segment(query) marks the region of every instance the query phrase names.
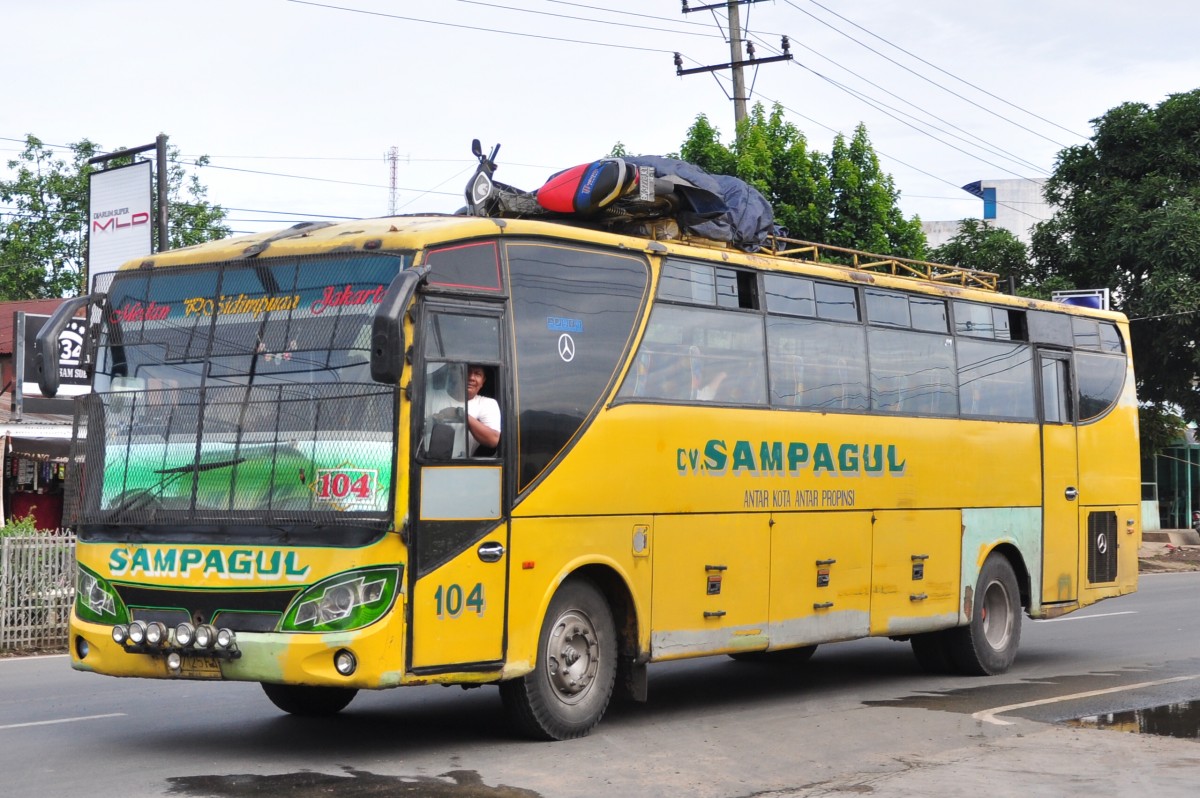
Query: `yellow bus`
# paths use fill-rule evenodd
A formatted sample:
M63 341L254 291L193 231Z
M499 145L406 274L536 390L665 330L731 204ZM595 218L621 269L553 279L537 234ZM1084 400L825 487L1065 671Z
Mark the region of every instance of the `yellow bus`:
M907 641L925 669L970 674L1004 673L1017 653L1022 617L1051 618L1136 589L1140 521L1136 402L1127 323L1121 315L1000 294L990 274L775 239L756 253L693 237L614 233L595 224L460 215L419 215L289 227L135 259L62 308L43 333L43 390L55 392L54 329L86 306L91 317L93 392L78 399L66 513L78 537L78 593L69 633L73 668L117 677L258 681L273 704L292 714L340 712L359 690L423 684L497 685L507 713L519 731L540 739L578 738L598 724L615 689L645 701L649 663L708 655L800 663L820 644L875 636ZM500 441L488 447L478 397L486 398Z

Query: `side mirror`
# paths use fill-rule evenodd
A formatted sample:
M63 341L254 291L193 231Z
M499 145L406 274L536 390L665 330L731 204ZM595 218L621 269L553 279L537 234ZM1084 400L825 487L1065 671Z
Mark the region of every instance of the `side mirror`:
M376 382L393 385L399 382L403 373L405 344L403 325L404 313L426 272L426 268L403 270L391 283L372 321L370 361L371 378Z
M81 308L99 304L107 298L105 293L94 293L86 296L74 298L63 303L42 327L35 339L35 360L37 372L37 381L43 396L51 398L56 396L60 385L59 364L60 353L58 344L59 336L71 320Z

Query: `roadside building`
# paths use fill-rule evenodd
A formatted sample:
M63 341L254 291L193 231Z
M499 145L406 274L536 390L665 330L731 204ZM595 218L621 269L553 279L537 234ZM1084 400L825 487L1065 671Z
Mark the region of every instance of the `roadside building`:
M1053 215L1054 208L1045 201L1042 195L1045 180L1030 178L1016 178L997 180L981 180L962 186L963 190L983 201L980 218L988 225L1010 231L1025 244L1030 244L1032 227L1039 222L1047 220ZM923 221L922 226L930 248L941 246L958 233L961 220L943 220L939 221Z
M32 513L40 529L58 529L62 526L63 496L68 451L72 433L71 403L69 398L48 403L37 393L30 397L27 385L33 374L26 374L26 387L18 385L18 358L26 356L20 345L20 313L28 320L43 318L53 313L64 300L58 299L0 302L0 450L3 454L3 472L0 476L0 500L4 524L12 517L23 518Z

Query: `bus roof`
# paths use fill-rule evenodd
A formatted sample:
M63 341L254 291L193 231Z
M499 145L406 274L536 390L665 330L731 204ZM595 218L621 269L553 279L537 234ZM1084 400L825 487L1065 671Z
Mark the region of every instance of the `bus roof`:
M1122 314L999 293L998 274L949 265L877 254L781 237L768 237L768 246L751 254L721 242L689 236L659 239L604 231L573 221L554 221L443 214L381 217L331 223L303 223L279 230L234 236L135 259L123 264L122 270L190 265L243 259L325 254L333 252L411 250L478 237L504 235L567 238L586 243L603 244L652 253L696 257L760 269L816 273L826 277L893 288L1086 315L1123 319Z

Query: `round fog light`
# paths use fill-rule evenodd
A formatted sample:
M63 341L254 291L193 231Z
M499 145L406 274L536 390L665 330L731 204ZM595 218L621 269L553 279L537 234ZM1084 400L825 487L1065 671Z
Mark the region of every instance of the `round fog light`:
M152 646L161 646L167 641L168 633L166 626L162 622L155 621L148 624L146 628L146 642Z
M144 643L146 639L146 633L147 625L142 620L136 620L130 623L128 634L130 642L136 645L140 645Z
M208 648L212 647L216 636L216 632L215 628L207 624L202 624L195 629L195 645L199 648Z
M175 640L176 644L182 647L190 647L194 641L195 629L190 623L182 622L175 627Z
M113 627L112 632L112 639L118 644L124 644L124 643L128 637L128 629L126 626L118 624Z
M77 636L75 642L75 648L77 657L81 660L86 659L90 651L90 647L86 639L81 636Z
M235 645L236 639L235 633L231 629L225 628L220 628L217 633L215 642L217 647L223 649L230 649Z
M180 671L182 662L181 655L177 652L170 652L166 659L166 663L169 670L176 673Z
M342 676L350 676L355 672L357 665L356 656L348 650L343 649L336 652L334 659L335 668Z

